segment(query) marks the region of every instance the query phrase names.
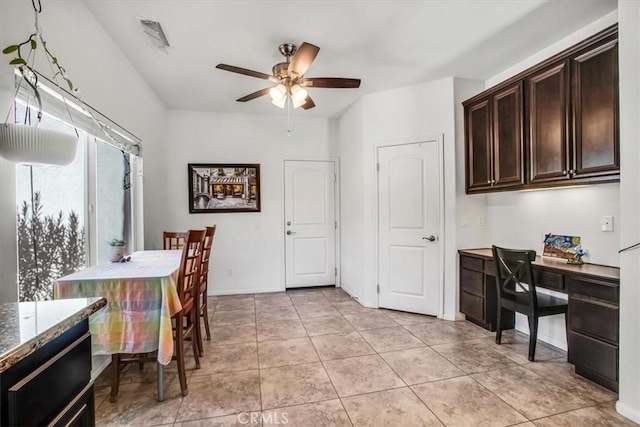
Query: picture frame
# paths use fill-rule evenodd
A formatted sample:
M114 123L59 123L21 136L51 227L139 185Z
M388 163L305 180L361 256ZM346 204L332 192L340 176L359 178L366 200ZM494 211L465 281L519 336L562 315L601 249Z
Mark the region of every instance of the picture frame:
M193 214L205 213L261 212L260 180L260 164L230 163L188 163L189 198L189 212Z

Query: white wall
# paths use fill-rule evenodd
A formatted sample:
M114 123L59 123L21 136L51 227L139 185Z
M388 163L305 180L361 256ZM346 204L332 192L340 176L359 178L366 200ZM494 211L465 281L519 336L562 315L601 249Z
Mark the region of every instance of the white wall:
M620 76L620 128L621 150L621 248L637 243L640 239L640 172L638 168L640 161L640 148L638 144L640 137L640 84L638 78L640 74L640 2L624 0L619 2L619 54ZM640 424L640 334L637 329L640 324L640 250L623 252L620 257L621 274L620 303L620 339L619 368L620 386L617 407L618 412Z
M352 295L361 298L364 294L364 248L365 230L363 218L365 218L365 188L364 181L365 169L364 160L365 144L363 124L363 116L364 104L361 98L339 119L339 154L341 162L341 204L341 222L340 226L341 234L340 248L341 252L341 286Z
M547 233L577 235L582 237L582 245L588 254L584 261L592 263L619 266L618 250L620 233L617 224L620 219L620 184L614 183L561 189L497 193L487 195L487 228L489 244L503 245L507 247L531 248L541 252L543 235ZM617 22L617 12L613 12L489 79L485 82L487 89L608 27ZM566 350L565 321L560 315L540 319L538 335L540 339ZM600 232L600 220L603 215L614 215L614 232ZM529 333L526 317L517 315L516 320L516 329Z
M40 21L48 47L59 59L76 87L80 88L83 100L144 140L145 175L147 183L151 182L144 193L145 204L154 205L166 200L163 153L165 144L166 122L166 108L81 1L44 1ZM3 285L16 282L15 259L4 255L15 251L15 191L10 188L15 185L11 180L14 168L12 163L0 162L0 192L2 207L0 225L1 244L0 275ZM32 33L34 25L31 2L19 0L3 0L0 4L0 47L25 40ZM3 121L10 106L13 93L13 67L8 65L7 55L3 55L0 70L0 111ZM161 212L145 210L145 220L148 236L157 236L158 222ZM39 48L37 67L45 76L52 76ZM16 300L7 296L0 294L1 301Z
M444 150L445 236L440 240L444 248L445 278L444 317L454 319L457 312L456 247L455 211L456 207L455 132L454 79L449 78L436 81L382 92L365 96L340 118L340 152L343 170L349 169L350 182L343 178L341 190L343 199L342 262L345 270L349 262L355 262L355 268L346 271L343 281L344 287L358 297L363 304L376 307L378 302L375 290L377 282L377 227L376 162L377 148L388 144L416 142L435 136L444 138Z
M292 135L287 137L287 119L285 113L275 116L212 113L184 111L169 111L168 137L169 143L165 154L167 191L167 202L145 205L145 209L162 213L158 235L152 247L161 248L161 230L181 231L217 224L212 255L209 294L219 294L265 292L284 290L284 220L283 197L283 160L288 159L319 159L337 157L337 146L335 125L330 120L292 117ZM187 163L259 163L261 171L261 213L250 213L189 214ZM229 268L233 269L233 276L226 275Z

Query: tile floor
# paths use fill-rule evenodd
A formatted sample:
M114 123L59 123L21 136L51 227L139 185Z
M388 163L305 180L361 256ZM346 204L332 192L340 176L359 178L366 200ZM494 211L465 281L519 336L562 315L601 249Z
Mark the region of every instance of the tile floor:
M564 353L539 342L534 364L527 361L528 336L512 331L505 332L502 346L495 345L493 334L468 322L447 322L430 317L400 312L364 308L340 289L324 288L265 294L210 297L212 340L206 342L200 370L193 369L192 358L188 359L189 395L181 397L175 362L165 369L165 402L156 402L155 366L149 364L141 371L132 365L125 371L117 403L109 402L109 368L96 380L96 416L98 425L121 425L144 426L167 425L190 427L207 426L399 426L617 426L636 425L616 414L614 406L617 395L575 374Z

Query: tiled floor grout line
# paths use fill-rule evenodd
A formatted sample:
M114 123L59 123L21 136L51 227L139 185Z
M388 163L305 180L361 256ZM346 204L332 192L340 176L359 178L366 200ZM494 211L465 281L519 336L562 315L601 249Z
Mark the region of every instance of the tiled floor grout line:
M343 313L329 297L322 291L318 291L338 312L338 314L316 316L303 319L300 315L299 307L311 303L315 304L320 302L314 300L306 301L302 298L297 304L289 297L297 317L295 321L302 325L304 331L307 336L301 337L268 339L264 341L259 340L257 315L258 311L257 300L253 294L253 309L254 317L253 321L245 322L244 323L216 324L218 330L233 326L245 324L247 325L252 324L254 332L254 339L249 342L255 344L258 376L259 380L258 385L261 413L267 410L272 411L289 407L294 407L336 400L336 397L309 402L305 402L273 408L265 409L263 404L262 389L262 370L286 368L320 362L323 370L329 380L345 414L350 422L354 424L343 400L349 398L385 392L387 391L408 388L438 421L445 424L431 408L426 401L422 400L412 387L421 385L441 382L449 380L453 378L469 377L491 396L495 397L516 413L521 415L525 419L534 424L536 421L572 412L580 409L593 408L605 413L611 412L603 407L605 403L610 403L610 400L593 400L589 397L581 398L585 405L536 418L530 419L489 389L472 375L490 372L504 371L518 367L522 367L528 372L549 382L552 386L561 388L564 392L572 392L571 383L567 382L566 384L559 380L555 381L547 380L542 372L537 372L531 368L534 366L527 362L522 363L513 357L519 356L519 347L508 348L514 353L510 358L509 353L505 348L506 353L496 351L487 344L486 349L492 351L502 358L508 359L514 365L504 366L494 366L491 363L489 368L480 372L469 373L454 361L456 357L456 353L450 353L449 357L439 351L434 347L452 344L465 343L471 341L477 341L483 344L488 336L472 337L473 332L462 325L456 329L464 338L454 341L430 345L406 328L416 325L428 324L433 322L418 323L406 325L400 324L387 313L381 310L378 312L383 314L394 322L397 326L391 326L377 327L359 330L354 325L345 315L353 315L355 316L372 314L377 312L364 312ZM377 355L391 371L396 376L400 379L403 386L394 387L363 393L359 393L349 396L342 397L338 394L337 389L326 368L326 363L339 360L350 359L361 357L372 356ZM410 385L403 378L387 361L382 355L389 353L406 351L427 348L462 372L457 376L418 383ZM289 364L262 368L260 364L260 353L259 348L261 343L274 342L298 339L306 338L307 342L311 342L318 361L314 362L309 362ZM327 360L322 360L312 338L333 335L340 335L351 334L357 332L357 336L365 342L372 350L374 354L366 355L350 356ZM401 327L420 342L425 345L422 347L418 347L394 349L390 349L383 351L379 351L371 345L371 342L362 334L368 331L375 331L383 329L396 328ZM336 317L340 316L347 324L352 326L354 330L350 332L332 332L311 336L305 323L305 320L309 321L324 317ZM257 369L247 369L218 372L207 374L197 374L198 371L192 368L188 380L190 384L195 377L203 377L207 375L228 374L232 374L250 371L254 371ZM210 353L214 354L214 348L218 346L228 346L241 345L245 343L219 343L213 344L213 340L208 349ZM173 424L178 424L177 420L185 401L185 397L180 395L180 403L173 418ZM232 414L218 415L211 417L198 418L197 420L186 420L190 422L201 420L214 419L242 413L240 409L233 409L239 411ZM552 357L548 359L540 360L536 362L547 362L557 360L566 363L566 355L558 357ZM219 297L211 306L213 309L210 315L213 328L213 316L221 300ZM105 410L108 408L103 408L108 396L108 393L96 406L96 413L101 409ZM294 319L280 319L278 320L264 320L259 323L294 322ZM128 384L147 384L141 377L133 376L141 380L140 382L133 381ZM246 332L250 334L251 328L250 326ZM288 328L284 327L285 335ZM234 309L237 311L243 310L241 309ZM382 345L386 345L384 340ZM347 301L356 301L352 299ZM338 303L343 301L339 299ZM226 310L220 310L222 313ZM106 384L104 388L109 387ZM344 309L349 310L346 306ZM611 401L615 401L614 397Z
M491 390L486 387L479 381L472 376L472 374L467 374L468 377L479 385L488 392L506 405L517 413L523 416L523 418L529 421L531 421L527 416L519 411L514 407L510 404L501 398Z

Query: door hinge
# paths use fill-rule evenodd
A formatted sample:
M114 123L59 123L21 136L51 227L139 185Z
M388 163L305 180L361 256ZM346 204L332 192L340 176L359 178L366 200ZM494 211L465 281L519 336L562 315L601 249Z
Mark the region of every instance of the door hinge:
M380 286L381 285L377 284L377 292L379 295L380 291Z
M379 173L380 169L380 164L378 163L376 163L376 169Z
M334 275L337 276L337 268L338 267L334 268Z
M337 174L334 174L334 183L337 183Z
M334 221L334 229L337 229L337 221Z

